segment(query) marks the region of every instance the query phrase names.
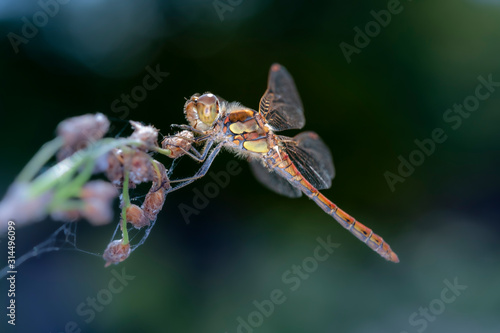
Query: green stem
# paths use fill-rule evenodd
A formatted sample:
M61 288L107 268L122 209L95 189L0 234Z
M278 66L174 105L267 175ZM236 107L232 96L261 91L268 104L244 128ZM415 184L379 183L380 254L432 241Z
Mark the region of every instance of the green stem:
M32 181L30 193L33 197L35 197L53 188L58 184L65 184L78 170L80 166L90 160L94 161L101 156L115 148L122 147L127 145L134 146L138 146L143 144L142 142L131 139L123 139L107 138L98 141L91 146L78 152L55 165Z
M127 227L127 219L126 212L129 206L130 206L129 191L129 172L126 168L126 170L124 170L124 178L123 185L122 200L123 201L122 208L122 214L121 212L122 218L122 244L125 245L129 243Z
M171 153L172 153L170 149L165 149L157 147L156 146L153 150L163 155L170 157Z
M85 183L90 179L95 164L94 160L89 159L86 163L84 168L72 181L68 182L60 182L59 184L61 185L59 189L57 189L55 194L50 205L50 209L55 209L65 202L69 198L75 196L79 196L82 188Z
M62 137L57 137L43 145L37 153L33 157L23 169L16 179L16 182L29 182L38 173L41 168L57 151L63 145L64 141Z

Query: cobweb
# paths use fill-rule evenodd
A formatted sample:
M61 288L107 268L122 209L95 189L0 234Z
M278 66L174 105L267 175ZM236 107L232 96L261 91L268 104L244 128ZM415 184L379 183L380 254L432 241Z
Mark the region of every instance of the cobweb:
M37 257L43 254L56 251L76 251L102 258L102 253L96 253L84 250L77 246L77 225L83 221L66 222L57 229L45 240L35 246L29 251L16 259L16 268L18 267L30 258ZM129 234L130 250L131 253L144 244L157 220L156 218L145 228L137 229L132 226L127 228ZM111 237L110 242L116 239L121 239L121 234L120 223L116 223L116 227ZM169 179L180 158L173 160L168 170L167 175ZM0 279L4 278L10 270L8 265L0 269ZM166 195L171 192L183 186L182 182L181 184L166 191ZM131 201L141 200L146 195L142 195L131 198ZM107 244L102 245L103 250L106 248Z
M77 249L76 244L76 235L77 223L69 222L64 224L51 234L48 238L37 245L31 250L20 257L16 259L16 267L20 266L24 262L29 259L48 252L63 250L72 250ZM0 278L5 277L10 269L8 265L0 270ZM91 254L93 253L82 250L81 251Z
M77 246L77 227L79 222L66 222L53 232L48 238L32 248L31 250L16 259L16 268L29 259L36 257L49 252L60 251L76 251L95 256L101 257L102 254L87 251ZM156 222L156 220L143 230L138 230L132 227L128 228L131 252L132 252L145 242L149 235L152 228ZM111 241L115 239L119 239L121 235L119 222L111 238ZM5 277L10 270L8 265L0 269L0 279ZM107 244L103 244L103 249L105 248ZM135 242L138 238L139 240Z

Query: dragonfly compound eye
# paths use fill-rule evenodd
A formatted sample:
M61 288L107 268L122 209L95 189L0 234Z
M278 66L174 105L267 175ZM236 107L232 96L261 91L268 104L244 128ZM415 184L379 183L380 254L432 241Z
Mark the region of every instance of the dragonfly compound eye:
M216 96L210 93L206 93L199 97L196 103L196 108L198 115L199 120L201 120L204 124L208 125L212 125L219 115L219 105L218 100Z

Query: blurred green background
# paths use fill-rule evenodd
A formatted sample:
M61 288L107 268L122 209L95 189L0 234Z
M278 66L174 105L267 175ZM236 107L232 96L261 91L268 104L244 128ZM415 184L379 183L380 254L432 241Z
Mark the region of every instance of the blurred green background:
M185 123L181 106L192 93L209 91L256 109L266 87L268 68L274 61L285 65L294 78L305 107L306 129L316 131L333 151L337 175L332 187L322 193L385 239L400 256L400 264L385 262L306 198L289 199L270 192L255 181L245 161L238 160L243 170L187 224L178 208L181 203L191 205L195 189L203 191L209 176L169 196L149 239L122 264L105 269L100 257L73 251L52 252L26 262L17 271L17 332L72 332L72 321L83 332L373 332L500 332L499 243L500 91L494 91L455 130L442 118L446 110L474 95L479 75L500 82L500 0L403 1L387 26L371 32L369 44L352 54L348 64L339 45L344 42L354 46L355 26L363 30L374 19L372 11L386 10L394 1L357 2L148 0L144 1L71 1L65 4L6 0L0 2L1 55L0 60L1 163L0 168L0 196L4 194L12 180L42 144L53 137L56 125L66 117L99 111L112 118L116 133L131 119L153 124L165 135L171 133L170 124ZM397 174L400 155L407 159L417 147L413 141L429 138L434 128L442 128L448 137L413 173L391 190L384 176L387 171ZM328 238L342 245L306 277L294 292L281 276L313 254L319 237ZM135 277L88 321L75 310L89 298L104 297L114 270ZM142 84L148 66L170 74L133 107L118 110L112 103ZM116 225L95 228L80 222L77 247L102 254ZM18 257L49 236L60 225L50 220L18 230ZM287 299L268 316L256 315L254 301L269 300L272 290L281 289ZM14 48L12 32L23 39L23 17L33 23L34 16L40 26ZM467 286L452 302L442 302L443 292L447 297L445 280ZM178 177L194 174L197 163L183 158L173 174ZM224 151L210 169L221 172L235 157ZM250 316L258 327L239 327L238 316L248 322ZM2 299L8 293L6 280L0 282ZM2 313L2 327L12 330ZM36 14L44 7L53 15ZM430 306L429 316L420 313ZM2 239L2 257L7 250Z

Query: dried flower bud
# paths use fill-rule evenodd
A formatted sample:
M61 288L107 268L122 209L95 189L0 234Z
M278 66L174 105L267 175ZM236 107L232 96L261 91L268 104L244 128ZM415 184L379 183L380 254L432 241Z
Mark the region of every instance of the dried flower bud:
M134 129L134 131L130 137L130 138L136 140L141 141L145 144L141 149L146 149L153 146L158 146L158 129L152 126L145 126L138 122L134 121L130 121L130 122Z
M75 152L86 147L91 143L100 139L107 133L110 124L108 119L101 113L94 114L88 114L67 119L60 123L57 128L57 135L63 138L64 142L63 146L57 154L58 161L70 156Z
M183 155L190 149L193 141L194 136L192 132L185 130L173 136L166 137L161 143L162 144L162 148L171 150L171 155L168 157L175 158L179 157Z
M122 244L122 240L115 240L108 244L106 249L103 254L103 258L106 262L105 267L107 267L112 264L116 264L123 261L129 257L130 253L130 244Z
M107 162L108 166L106 172L107 178L115 185L120 187L123 182L123 160L122 151L118 149L113 149L115 150L110 151L108 155Z
M107 171L109 167L108 160L109 152L105 153L96 158L95 161L94 168L92 172L94 174L99 174Z
M84 203L84 207L82 211L82 216L89 220L89 222L95 225L101 225L109 223L113 218L112 201L118 194L118 192L114 186L107 182L101 180L89 181L84 187L83 185L81 196Z
M110 201L118 195L118 192L114 186L107 182L102 180L94 180L90 181L83 186L81 196L83 200L92 199L98 199L104 201Z
M139 184L143 182L147 182L153 180L154 171L153 166L151 162L151 157L146 153L142 151L138 150L134 150L130 155L125 156L125 165L129 171L129 177L130 181L136 184Z
M82 211L82 216L88 220L92 224L98 226L107 224L113 220L113 211L110 203L104 202L98 199L89 199L84 201L84 207Z
M150 221L149 220L146 216L143 210L138 206L134 204L132 204L126 209L127 222L131 223L136 229L139 229L145 226L149 226L150 225Z
M63 138L66 145L73 146L82 141L87 141L98 140L104 136L109 128L109 121L101 112L96 114L88 114L67 119L60 123L57 128L57 134Z
M151 221L155 221L158 214L162 208L165 201L166 196L166 192L164 188L161 188L156 191L152 188L146 196L142 206L141 207L146 215Z

